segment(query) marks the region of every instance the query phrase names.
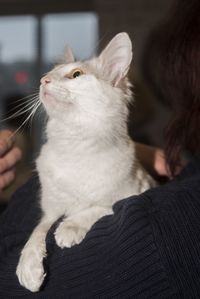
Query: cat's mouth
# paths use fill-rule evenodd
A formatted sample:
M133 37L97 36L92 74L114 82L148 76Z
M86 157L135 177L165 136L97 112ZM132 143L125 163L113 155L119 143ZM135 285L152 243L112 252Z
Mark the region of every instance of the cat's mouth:
M43 96L46 98L47 97L52 97L52 94L48 91L44 90L43 92Z
M55 97L52 92L51 92L42 86L40 88L40 99L42 103L46 106L46 104L54 105L56 104L56 100Z
M68 106L66 102L59 98L58 100L58 98L53 91L48 90L48 89L43 87L42 85L40 88L40 98L41 102L45 105L43 106L49 106L53 108L54 107L61 106L65 105L63 106Z

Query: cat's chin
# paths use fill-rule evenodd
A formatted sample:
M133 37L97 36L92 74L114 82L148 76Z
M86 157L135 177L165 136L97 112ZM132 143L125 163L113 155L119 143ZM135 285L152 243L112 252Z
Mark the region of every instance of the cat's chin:
M40 97L41 102L45 105L44 106L48 105L49 107L49 105L53 106L57 105L57 100L52 95L47 92L44 92Z
M54 110L55 111L60 111L67 110L69 107L69 103L60 99L58 99L54 96L51 94L47 92L45 92L40 95L40 100L47 111L48 112L50 113L51 112Z

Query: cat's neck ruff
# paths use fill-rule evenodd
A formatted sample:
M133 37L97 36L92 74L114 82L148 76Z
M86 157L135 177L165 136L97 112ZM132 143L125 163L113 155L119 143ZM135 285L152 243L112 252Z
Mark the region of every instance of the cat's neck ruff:
M103 123L98 131L95 131L92 126L89 126L87 130L80 124L76 122L71 122L67 119L63 120L53 119L49 119L46 129L47 140L56 144L65 144L68 142L77 144L79 143L86 142L89 144L98 143L96 144L101 144L101 143L109 145L118 143L122 142L123 143L130 139L128 135L127 127L126 122L119 123L121 122L117 121L114 125L114 122L106 125L106 131Z

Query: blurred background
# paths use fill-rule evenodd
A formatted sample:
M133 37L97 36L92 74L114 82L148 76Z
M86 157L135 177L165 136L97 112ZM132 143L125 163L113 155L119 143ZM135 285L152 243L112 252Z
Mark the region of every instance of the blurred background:
M17 130L28 115L21 115L12 119L7 118L27 104L29 97L38 93L40 77L62 58L64 48L67 44L72 48L77 59L85 59L97 54L116 33L124 31L128 32L133 42L134 60L130 73L131 80L134 84L135 102L131 110L129 127L131 136L137 141L158 146L163 146L163 129L169 117L169 111L155 95L151 92L147 82L145 82L141 67L146 42L152 29L159 26L160 22L167 14L174 0L84 0L69 1L63 0L56 1L46 0L0 0L0 124L0 128L10 128ZM17 131L17 142L23 151L24 157L22 162L18 165L16 182L2 194L6 201L12 192L27 180L34 170L34 159L38 155L43 138L43 121L45 116L40 113L34 117L30 124Z

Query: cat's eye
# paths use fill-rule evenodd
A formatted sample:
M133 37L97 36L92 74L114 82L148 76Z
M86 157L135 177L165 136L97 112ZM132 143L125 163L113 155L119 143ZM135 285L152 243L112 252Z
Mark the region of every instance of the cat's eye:
M79 77L82 73L80 70L75 70L77 71L73 72L73 76L72 74L73 78Z
M84 74L82 70L77 68L78 69L75 69L70 73L69 78L74 79L72 78L76 78Z

